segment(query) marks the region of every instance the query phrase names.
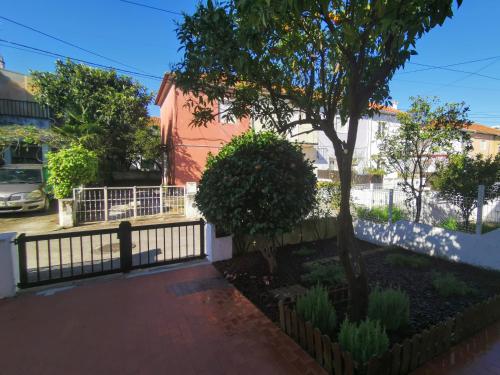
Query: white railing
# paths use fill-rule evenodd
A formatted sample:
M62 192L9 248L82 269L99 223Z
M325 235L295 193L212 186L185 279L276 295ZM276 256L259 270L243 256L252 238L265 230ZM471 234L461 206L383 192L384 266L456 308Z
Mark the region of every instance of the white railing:
M484 192L484 187L479 187L477 197L466 197L478 207L473 209L466 223L458 207L460 202L443 199L434 191L424 191L421 210L420 222L426 224L472 233L480 234L487 230L500 225L500 196L497 191ZM392 222L402 219L413 221L415 214L415 203L413 199L408 200L408 195L400 189L388 189L366 188L366 186L354 186L351 191L351 199L354 216L364 219L381 222ZM490 199L484 200L485 194Z
M135 186L133 187L107 187L85 188L77 188L73 190L73 197L75 204L76 222L94 222L116 220L161 214L172 215L185 215L185 186Z

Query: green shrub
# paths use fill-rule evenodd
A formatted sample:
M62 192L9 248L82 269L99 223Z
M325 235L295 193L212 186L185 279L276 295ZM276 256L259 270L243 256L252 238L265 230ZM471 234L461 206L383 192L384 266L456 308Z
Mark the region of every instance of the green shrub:
M384 325L387 330L393 331L405 326L409 323L409 298L405 292L395 289L388 289L382 290L381 288L377 287L369 295L368 318L372 320L378 320Z
M329 286L345 283L346 279L345 273L343 268L340 264L336 263L332 263L324 264L314 262L309 265L309 272L301 276L302 281L308 284L318 284Z
M440 227L449 230L458 231L459 229L459 224L456 218L452 217L448 217L440 222L438 225Z
M313 326L319 328L322 333L328 335L333 334L336 326L336 313L333 304L329 301L327 289L317 284L302 296L298 297L296 305L297 313L304 319L311 322Z
M451 273L439 274L441 273L436 273L433 278L432 284L436 290L440 295L444 297L454 296L463 296L474 292L474 289L468 286L464 281L457 279L455 275Z
M385 257L385 262L393 266L399 266L417 268L421 268L426 267L430 265L430 260L422 256L406 254L399 254L390 254Z
M98 159L95 153L86 149L80 145L72 145L71 147L55 152L49 152L47 156L48 158L48 165L49 175L48 184L53 187L55 197L59 199L64 198L69 198L72 194L72 189L79 186L95 182L97 177L98 165Z
M363 219L374 220L384 222L388 222L389 218L389 210L388 206L381 206L377 207L374 207L370 209L365 207L356 207L356 213L358 218ZM392 214L392 221L395 222L399 220L405 219L408 217L402 209L397 207L393 207Z
M310 256L315 254L316 253L316 249L309 247L305 246L301 246L300 248L295 250L292 252L294 255L301 256Z
M359 325L349 322L347 319L342 323L338 337L342 350L350 352L354 360L361 364L365 363L371 358L382 354L389 348L389 340L385 330L379 321L375 321L368 319L359 323Z

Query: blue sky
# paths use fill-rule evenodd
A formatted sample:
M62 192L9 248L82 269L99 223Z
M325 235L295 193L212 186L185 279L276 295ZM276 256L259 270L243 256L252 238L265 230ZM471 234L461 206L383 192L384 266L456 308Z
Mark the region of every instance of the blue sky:
M145 72L159 77L180 58L173 20L182 20L179 16L129 4L116 0L88 0L84 1L38 0L11 1L3 0L0 15L40 30L133 67L128 67L105 60L0 19L0 38L57 53L107 65L113 65L125 69ZM437 69L413 72L424 67L410 63L395 76L391 84L391 96L399 102L399 108L407 109L410 95L436 95L444 101L465 101L471 108L470 116L474 121L488 125L500 125L500 35L500 0L464 0L462 7L456 12L455 17L423 37L417 44L418 55L412 58L411 63L441 66L479 59L496 58L450 67L465 72L456 72ZM55 58L10 48L4 42L0 42L0 53L4 56L7 69L26 73L30 70L53 70ZM197 1L136 0L136 1L176 12L193 12ZM154 79L136 78L156 93L160 82ZM158 115L159 109L153 105L149 108L152 115Z

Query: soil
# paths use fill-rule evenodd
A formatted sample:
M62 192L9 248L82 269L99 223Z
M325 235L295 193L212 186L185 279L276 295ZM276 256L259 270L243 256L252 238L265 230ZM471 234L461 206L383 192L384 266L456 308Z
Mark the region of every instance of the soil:
M387 255L395 253L408 254L409 251L397 248L386 248L382 251L373 251L378 247L362 241L358 241L364 256L370 287L380 286L401 288L408 294L410 301L410 324L405 330L390 334L390 342L399 342L406 337L409 337L429 326L436 324L474 304L500 292L500 272L493 271L434 257L428 257L431 261L429 266L418 268L406 266L394 266L387 264L385 259ZM266 261L259 252L252 252L241 255L229 260L215 263L216 268L238 289L273 321L278 322L278 302L269 292L274 289L297 284L304 284L300 277L307 272L304 263L338 255L335 239L302 244L285 246L278 251L278 269L275 275L269 275ZM451 273L474 289L474 293L463 296L442 297L433 287L432 280L435 272L444 273ZM303 247L317 250L308 256L299 255L295 252ZM343 311L337 311L340 321L343 317Z

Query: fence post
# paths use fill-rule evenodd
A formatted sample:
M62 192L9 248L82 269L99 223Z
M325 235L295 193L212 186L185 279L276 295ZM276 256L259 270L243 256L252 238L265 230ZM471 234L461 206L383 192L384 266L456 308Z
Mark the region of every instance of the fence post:
M132 267L132 227L130 222L126 221L123 221L119 224L118 233L120 252L120 261L121 271L125 273L130 271Z
M481 235L482 231L482 217L485 193L485 187L484 185L480 185L478 186L477 207L476 228L476 233L477 235Z
M369 187L370 194L370 198L369 209L371 210L373 208L374 204L374 184L370 182Z
M18 246L19 266L19 278L21 286L26 285L28 282L27 264L26 243L25 239L26 235L23 233L16 238L15 242Z
M200 256L205 257L206 257L205 246L205 222L201 217L200 222Z
M391 224L392 224L393 220L393 197L394 191L393 189L389 189L389 193L388 212L388 223Z
M106 185L104 188L104 220L107 221L108 221L108 189Z
M134 218L137 218L137 190L135 185L133 188L133 210Z
M163 214L164 210L163 209L163 185L160 185L159 190L160 193L159 198L160 209L159 210L160 214Z

